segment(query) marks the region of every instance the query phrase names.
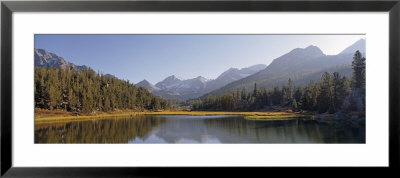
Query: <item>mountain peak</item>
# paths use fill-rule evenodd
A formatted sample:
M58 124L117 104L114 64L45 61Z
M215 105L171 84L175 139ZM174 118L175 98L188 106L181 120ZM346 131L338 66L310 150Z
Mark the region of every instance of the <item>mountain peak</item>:
M350 53L354 54L357 50L360 51L360 52L365 54L366 50L366 40L363 38L360 39L348 47L346 48L341 52L338 54L346 54Z
M243 68L240 70L249 69L253 71L259 71L264 69L268 66L264 64L258 64L245 68Z
M202 82L206 82L209 80L206 78L201 76L197 76L199 77L194 78L201 81Z
M143 79L143 80L138 83L138 84L141 83L148 84L152 84L150 82L145 79Z
M163 80L168 80L166 79L171 80L180 80L180 81L184 80L174 75L172 75Z
M255 73L264 69L267 67L265 64L257 64L252 66L239 69L235 68L232 67L227 70L221 74L219 75L217 79L222 80L227 80L230 82L243 78L244 78ZM227 82L223 82L221 83L225 83Z
M74 64L67 61L62 57L48 51L44 49L34 48L34 64L35 68L38 67L43 67L48 68L52 67L65 69L66 68L75 68L75 70L82 71L86 71L90 68L84 65L80 66Z
M236 72L240 70L238 68L234 68L232 67L230 68L221 74L222 75L229 73Z
M316 46L312 45L309 46L303 49L308 52L313 52L314 54L323 55L324 55L324 54L320 48Z
M145 88L149 90L150 92L155 91L161 90L159 88L155 86L145 79L136 84L136 86Z
M320 48L314 45L309 45L309 46L303 49L307 50L318 49Z
M287 56L285 55L291 56L293 55L301 57L306 57L304 56L310 57L314 57L323 56L325 55L319 47L312 45L307 46L309 47L303 48L296 48L291 51L283 56Z
M35 53L36 53L41 56L43 56L44 54L48 54L50 53L46 50L37 48L34 48Z
M167 89L172 88L179 85L183 82L183 80L179 78L174 75L172 75L159 82L155 85L155 86L161 89Z

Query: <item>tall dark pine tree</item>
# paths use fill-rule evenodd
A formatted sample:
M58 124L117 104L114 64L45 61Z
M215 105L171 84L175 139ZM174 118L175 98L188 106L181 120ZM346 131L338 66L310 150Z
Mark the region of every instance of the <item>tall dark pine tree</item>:
M292 101L293 97L293 93L294 89L293 87L293 83L290 77L288 80L288 88L287 92L288 100L291 101Z
M352 89L351 95L352 105L357 107L353 108L359 111L365 111L365 82L366 78L365 73L366 65L366 61L365 57L362 57L361 53L357 50L354 55L352 65L353 70L352 87L353 91Z
M365 71L366 65L365 61L366 61L365 57L362 57L362 54L357 50L354 55L353 58L352 64L353 74L353 88L365 88Z
M338 72L334 72L333 75L333 111L335 112L339 110L342 104L344 99L348 94L347 84L347 80L346 77L341 78L339 73Z
M320 84L321 88L320 93L318 97L318 104L319 112L322 113L332 109L333 107L332 92L333 94L332 87L332 78L329 73L325 72L321 78L321 80Z
M254 97L257 97L258 93L257 87L257 83L254 83L254 87L253 94Z
M298 110L298 106L296 100L297 99L293 99L292 104L292 111L296 112Z

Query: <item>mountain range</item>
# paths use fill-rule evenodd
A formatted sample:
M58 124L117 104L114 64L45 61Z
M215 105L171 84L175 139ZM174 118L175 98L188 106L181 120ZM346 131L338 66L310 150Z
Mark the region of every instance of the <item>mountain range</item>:
M336 55L326 55L316 46L309 46L305 48L297 48L275 59L264 69L252 75L230 83L209 93L217 96L230 91L235 91L244 87L247 89L254 89L254 83L257 83L257 86L264 86L268 88L287 84L289 78L291 78L294 85L305 85L311 81L309 80L318 81L324 72L339 72L341 76L352 77L352 71L351 65L354 53L358 50L365 56L365 39L361 39L345 49L340 53Z
M174 75L168 77L154 85L148 81L144 80L136 84L136 86L143 87L147 89L154 94L160 96L167 98L189 99L199 97L205 94L221 87L236 80L246 77L253 74L267 67L263 64L259 64L246 68L241 69L231 68L220 75L217 79L213 80L207 79L201 76L191 79L184 80L179 78ZM86 71L90 68L84 65L80 66L72 63L59 56L44 49L34 49L34 64L35 68L40 67L44 67L48 68L52 67L65 69L66 68L73 68L79 71L81 70ZM105 74L104 77L116 77L113 75L109 74Z
M154 85L147 81L148 80L143 80L135 85L146 88L154 94L160 96L167 98L178 98L183 100L196 98L201 96L216 89L220 88L231 82L238 80L251 75L267 67L263 64L258 64L245 68L239 69L235 68L231 68L224 72L219 76L215 79L207 79L201 76L195 78L189 79L182 79L172 75L159 82Z
M137 83L136 86L145 88L154 94L166 98L175 98L184 100L198 98L207 94L220 95L227 92L235 91L244 87L249 90L253 88L255 83L259 86L271 87L280 86L287 84L288 79L291 78L294 85L305 85L311 80L318 81L321 76L324 72L338 72L343 76L351 77L352 73L351 64L354 54L358 49L365 57L365 39L361 39L349 46L337 55L327 55L323 53L319 47L311 45L305 48L297 48L273 60L268 66L264 64L258 64L245 68L239 69L235 68L231 68L223 72L215 79L207 79L201 76L190 79L182 79L173 75L167 77L163 80L155 84L153 84L146 80ZM87 71L89 67L85 66L79 66L66 61L65 59L43 49L35 49L35 67L54 67L61 68L72 67L78 70L83 70ZM114 77L113 75L107 74L106 77Z

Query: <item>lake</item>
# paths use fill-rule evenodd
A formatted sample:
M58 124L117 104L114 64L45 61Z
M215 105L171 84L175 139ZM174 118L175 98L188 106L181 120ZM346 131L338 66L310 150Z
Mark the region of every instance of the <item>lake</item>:
M241 116L197 116L175 115L137 115L123 118L109 118L80 121L47 123L39 123L35 124L35 143L127 143L131 144L152 143L204 143L209 144L232 143L365 143L365 127L351 127L339 126L332 124L320 123L314 120L300 119L267 121L263 120L248 120Z

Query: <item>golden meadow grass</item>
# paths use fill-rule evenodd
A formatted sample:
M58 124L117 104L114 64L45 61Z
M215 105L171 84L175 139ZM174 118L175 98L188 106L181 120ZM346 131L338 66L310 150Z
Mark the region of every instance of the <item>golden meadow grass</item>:
M151 112L143 111L145 112L127 111L120 111L105 113L99 113L95 115L88 115L74 116L70 113L65 112L61 113L57 111L52 113L48 111L35 110L35 123L48 122L71 121L86 120L99 119L114 118L131 116L140 115L183 115L198 116L221 115L241 115L245 117L245 119L266 120L278 120L298 118L304 118L308 115L294 113L280 112L234 112L212 111L167 111Z

